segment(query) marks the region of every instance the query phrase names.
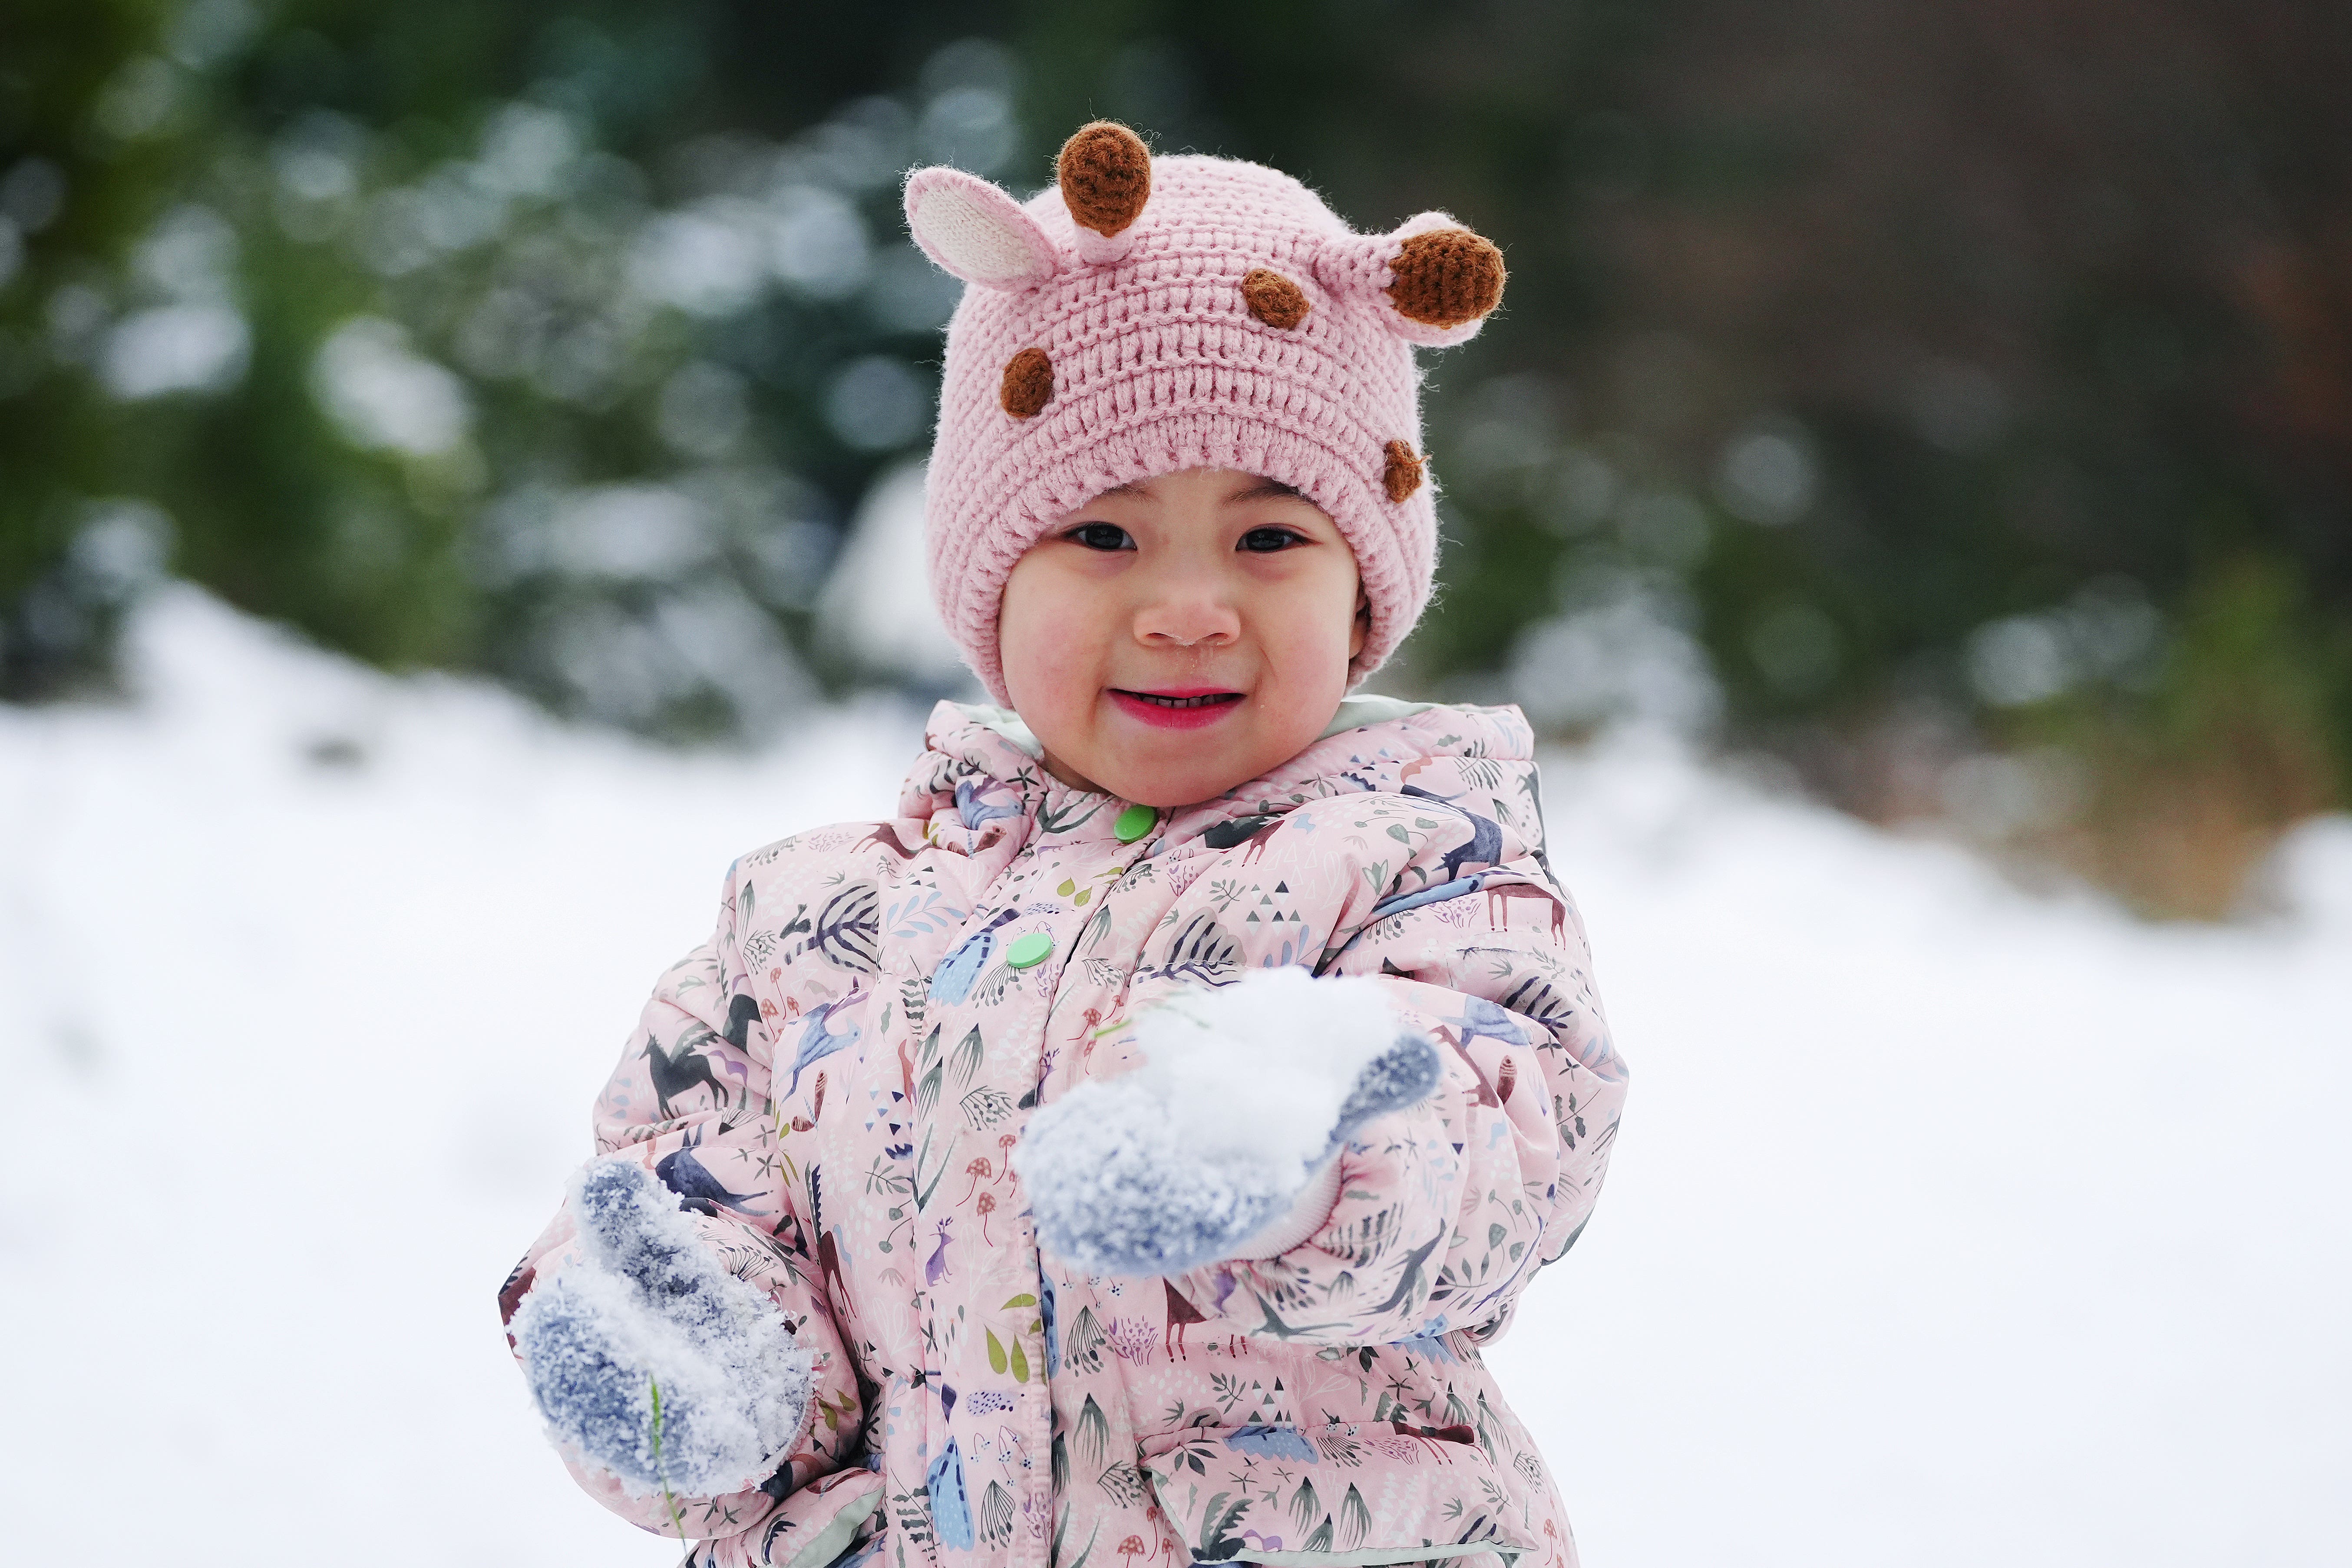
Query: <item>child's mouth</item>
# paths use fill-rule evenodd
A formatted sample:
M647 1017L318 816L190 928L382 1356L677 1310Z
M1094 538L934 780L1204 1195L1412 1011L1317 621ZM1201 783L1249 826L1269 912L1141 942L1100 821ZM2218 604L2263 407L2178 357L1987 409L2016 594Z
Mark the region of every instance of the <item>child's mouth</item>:
M1227 690L1181 690L1142 691L1111 688L1110 694L1121 710L1145 723L1162 728L1194 729L1213 723L1236 707L1242 700L1242 693Z

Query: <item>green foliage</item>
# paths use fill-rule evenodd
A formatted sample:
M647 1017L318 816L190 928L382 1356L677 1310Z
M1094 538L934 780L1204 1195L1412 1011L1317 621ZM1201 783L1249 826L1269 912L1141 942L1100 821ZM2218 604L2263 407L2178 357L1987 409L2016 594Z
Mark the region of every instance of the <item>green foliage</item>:
M37 6L17 18L0 99L0 693L38 698L102 677L114 613L169 547L171 569L372 661L489 668L564 710L675 736L721 734L769 725L805 699L805 616L846 509L882 464L921 445L946 289L897 236L896 179L918 150L996 163L1017 149L1002 122L1003 50L935 51L957 36L946 11L884 38L843 14L818 17L781 54L772 16L723 8L293 5L262 15L234 0L178 6ZM962 89L965 124L925 128L916 111Z
M2111 887L2147 914L2219 918L2242 906L2246 871L2284 826L2343 800L2352 773L2342 695L2352 687L2352 637L2314 609L2294 571L2274 558L2240 554L2199 568L2173 634L2126 681L2075 686L2003 713L1998 732L2020 756L2042 759L2042 793L2010 827L2014 840L2073 866Z
M1513 273L1503 312L1475 343L1432 359L1429 438L1446 539L1440 598L1391 685L1518 701L1559 731L1645 710L1809 755L1922 710L1984 738L2101 754L2200 746L2228 710L2331 737L2290 771L2340 800L2352 722L2352 384L2346 192L2352 189L2347 41L2318 9L2177 17L2185 45L2161 63L2074 0L2030 30L1951 1L1921 26L1887 29L1865 0L1801 0L1762 10L1725 1L1156 0L814 10L719 0L659 7L545 0L502 7L27 2L15 10L0 100L0 693L38 698L100 679L115 617L158 563L376 662L490 669L562 710L678 737L761 731L842 672L808 616L843 521L884 466L921 449L947 289L902 239L896 180L908 163L945 157L1033 189L1062 134L1097 113L1129 119L1165 150L1238 153L1297 172L1363 228L1442 205L1502 244Z

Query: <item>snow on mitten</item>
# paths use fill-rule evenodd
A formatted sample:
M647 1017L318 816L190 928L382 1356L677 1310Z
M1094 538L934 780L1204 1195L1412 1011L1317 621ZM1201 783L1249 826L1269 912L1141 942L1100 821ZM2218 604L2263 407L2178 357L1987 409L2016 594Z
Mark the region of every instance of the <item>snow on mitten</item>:
M531 1391L555 1437L614 1475L635 1496L661 1489L698 1497L724 1495L765 1479L781 1465L802 1431L813 1391L813 1356L797 1346L780 1312L761 1290L723 1270L676 1196L643 1166L625 1157L591 1162L575 1179L572 1195L584 1259L533 1288L509 1323Z
M1013 1154L1045 1250L1098 1274L1165 1275L1244 1255L1247 1243L1287 1215L1362 1122L1423 1100L1440 1079L1441 1058L1430 1039L1402 1026L1373 981L1314 978L1299 968L1258 970L1229 987L1181 992L1137 1020L1143 1066L1116 1079L1087 1081L1034 1115Z

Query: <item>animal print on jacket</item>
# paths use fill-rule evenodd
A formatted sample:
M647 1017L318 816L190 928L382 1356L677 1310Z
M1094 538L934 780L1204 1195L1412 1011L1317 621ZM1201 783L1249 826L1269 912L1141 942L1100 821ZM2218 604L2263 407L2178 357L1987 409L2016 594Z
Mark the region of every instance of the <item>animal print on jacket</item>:
M1123 803L1054 781L1016 718L942 703L894 818L814 829L746 855L730 869L715 934L665 975L595 1109L598 1152L625 1151L662 1174L725 1267L769 1293L820 1361L820 1404L805 1440L768 1483L730 1497L636 1497L572 1458L582 1485L646 1528L698 1538L689 1562L923 1568L1177 1568L1192 1562L1364 1563L1499 1557L1519 1568L1572 1568L1575 1549L1547 1468L1480 1360L1533 1273L1571 1246L1597 1199L1624 1090L1576 910L1546 863L1530 732L1517 710L1410 706L1351 700L1330 733L1272 773L1120 840ZM1384 980L1401 1014L1444 1047L1447 1073L1429 1100L1362 1127L1343 1152L1334 1208L1306 1240L1277 1256L1160 1279L1088 1277L1038 1253L1009 1158L1033 1110L1130 1061L1132 1019L1164 995L1279 964ZM561 1213L508 1281L506 1308L573 1259L573 1220ZM1014 968L1015 941L1049 938L1045 962Z

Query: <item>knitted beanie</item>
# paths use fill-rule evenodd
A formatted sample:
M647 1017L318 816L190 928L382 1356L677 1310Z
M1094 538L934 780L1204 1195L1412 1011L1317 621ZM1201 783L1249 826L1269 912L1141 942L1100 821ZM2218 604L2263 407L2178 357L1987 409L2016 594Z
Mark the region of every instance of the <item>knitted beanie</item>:
M1022 204L988 181L943 166L913 173L905 197L909 229L927 256L968 285L949 326L940 416L927 481L926 541L931 587L946 626L994 699L1007 703L997 639L1002 595L1013 563L1058 519L1112 487L1191 468L1234 468L1291 486L1328 513L1353 550L1370 611L1370 632L1350 679L1377 668L1412 627L1429 598L1435 560L1435 511L1422 455L1414 344L1453 344L1473 336L1499 299L1505 272L1496 247L1441 213L1423 213L1385 235L1356 235L1296 179L1245 162L1202 156L1153 157L1131 131L1099 121L1076 133L1059 154L1057 184Z

